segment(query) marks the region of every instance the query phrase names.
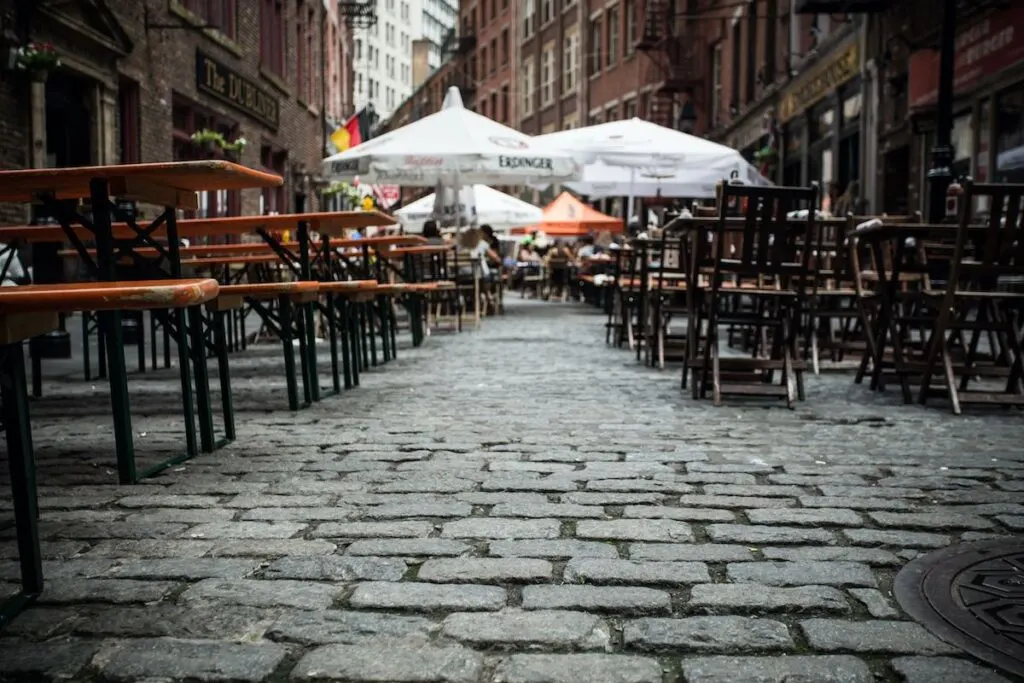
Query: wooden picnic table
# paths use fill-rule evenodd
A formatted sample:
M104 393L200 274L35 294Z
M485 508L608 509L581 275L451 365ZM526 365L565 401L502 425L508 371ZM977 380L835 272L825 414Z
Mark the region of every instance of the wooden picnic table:
M0 171L0 201L39 202L60 224L60 233L53 232L53 228L23 228L22 237L31 235L28 230L47 230L60 241L69 240L91 265L97 281L117 281L117 239L122 239L114 228L114 218L125 215L114 204L112 197L128 198L164 206L162 214L143 228L133 220L127 220L125 237L132 245L166 250L171 278L180 278L179 237L177 230L177 210L197 208L196 192L281 186L282 178L223 161L199 161L150 164ZM205 352L190 353L189 322L201 326L201 312L197 309L173 309L174 337L178 348L185 418L186 452L183 457L174 457L139 476L134 468L134 440L130 416L120 310L99 306L100 326L105 344L120 482L130 484L171 464L198 454L192 384L194 371L205 373ZM213 450L212 418L211 414L198 416L203 450ZM91 213L88 219L61 199L88 199ZM196 390L196 400L201 403L200 413L209 412L208 387L206 393ZM96 260L91 260L83 243L83 236L96 242ZM153 233L160 228L165 234L167 246L158 243Z
M24 365L23 342L36 335L58 329L60 313L84 310L140 310L155 307L194 309L217 296L219 287L216 281L208 279L120 283L111 282L46 285L0 288L0 401L7 446L21 579L20 591L0 604L0 629L35 600L43 590L43 577L38 528L38 511L27 384ZM118 464L122 481L133 481L135 477L135 460L119 449ZM205 373L199 372L196 379L207 380Z

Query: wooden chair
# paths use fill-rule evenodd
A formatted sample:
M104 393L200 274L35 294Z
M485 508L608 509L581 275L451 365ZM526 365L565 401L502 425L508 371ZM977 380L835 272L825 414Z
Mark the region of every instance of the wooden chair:
M1020 316L1024 299L1024 184L1001 184L977 183L967 180L964 184L964 195L948 279L943 289L929 291L935 313L929 332L922 379L918 397L920 403L937 394L949 398L954 413L960 414L964 403L1023 406L1024 358ZM978 362L980 337L987 332L1007 350L1008 373L1000 390L982 387L971 391L970 385L985 372ZM975 204L978 198L986 199L990 211L983 227L972 231ZM954 363L952 341L954 335L962 339L970 338L959 368ZM933 387L936 373L943 382Z
M817 205L818 188L755 187L718 183L719 215L711 251L714 264L707 273L708 282L697 297L697 331L705 326L699 364L694 368L693 389L696 398L703 397L711 389L715 405L721 405L723 394L782 396L790 408L797 399L803 400L803 373L805 364L798 357L799 322L805 303L815 219L813 210L802 220L791 220L786 217L793 210ZM764 328L773 332L766 357L722 358L719 328L722 324ZM723 296L739 293L752 304L742 310L721 311ZM726 206L736 203L744 205L741 223L729 225ZM775 371L781 372L781 384L772 384Z
M43 591L43 575L37 521L38 511L27 380L24 367L23 342L59 328L59 315L87 310L125 311L162 307L178 309L193 308L218 296L218 283L209 279L191 279L133 282L115 282L28 286L0 288L0 399L10 472L21 579L19 591L0 605L0 628L35 600ZM127 384L122 365L112 364L111 387L119 476L123 483L135 483L137 479L133 434L127 400ZM204 364L196 373L200 402L210 393L201 386L207 380ZM166 461L160 468L171 465Z

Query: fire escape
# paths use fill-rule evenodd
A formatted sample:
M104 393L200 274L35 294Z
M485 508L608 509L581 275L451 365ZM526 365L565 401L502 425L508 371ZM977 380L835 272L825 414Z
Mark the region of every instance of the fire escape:
M697 3L693 0L644 0L638 4L639 21L643 31L636 47L648 57L644 83L655 84L648 110L641 113L648 121L674 129L680 128L680 119L692 120L704 77L702 66L705 53L699 30L694 30L695 24L691 25L689 15L695 12ZM687 3L687 12L677 12L677 3ZM685 111L687 116L680 116Z

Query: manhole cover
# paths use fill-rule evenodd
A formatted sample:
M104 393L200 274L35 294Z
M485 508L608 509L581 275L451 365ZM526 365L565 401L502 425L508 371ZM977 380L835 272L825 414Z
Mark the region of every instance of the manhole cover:
M896 599L908 614L942 639L993 665L1018 675L1024 675L1024 542L1013 539L997 539L956 545L921 557L906 565L895 578L894 590Z

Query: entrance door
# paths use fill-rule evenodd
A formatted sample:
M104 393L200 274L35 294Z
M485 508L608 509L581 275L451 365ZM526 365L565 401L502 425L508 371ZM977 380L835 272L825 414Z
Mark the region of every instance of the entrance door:
M78 79L63 70L56 70L49 75L45 87L46 109L46 166L50 168L88 166L94 163L92 156L93 114L87 103L91 101L95 85L83 79ZM33 248L34 281L38 283L51 283L64 281L64 262L58 255L61 244L35 244ZM46 221L50 218L37 208L35 215L36 221Z
M909 211L909 199L908 195L910 168L910 147L908 145L892 150L884 155L884 171L882 211L892 215L906 215Z

